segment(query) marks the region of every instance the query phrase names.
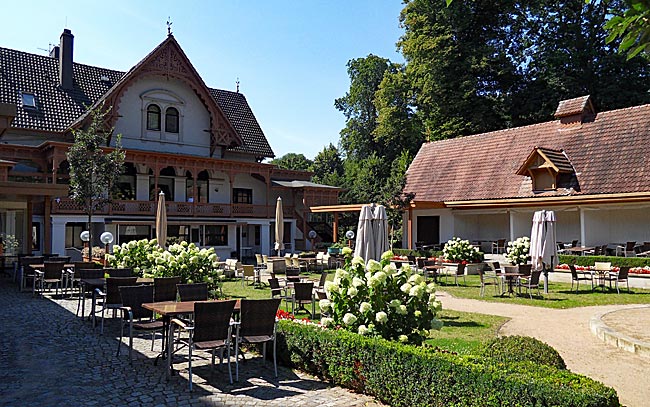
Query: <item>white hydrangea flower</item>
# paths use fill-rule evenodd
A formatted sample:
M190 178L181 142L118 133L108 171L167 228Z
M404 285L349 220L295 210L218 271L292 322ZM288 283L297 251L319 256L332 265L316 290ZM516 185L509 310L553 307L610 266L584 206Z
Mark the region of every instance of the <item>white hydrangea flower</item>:
M394 257L394 253L390 250L385 252L381 255L381 260L383 261L387 261Z
M403 334L398 337L398 340L403 343L407 343L408 341L408 336Z
M370 259L367 263L366 266L366 270L373 273L382 269L381 264L375 260Z
M339 286L336 284L332 282L328 281L329 282L326 282L324 287L326 291L326 292L333 293L338 293L339 291Z
M407 313L407 309L406 305L402 305L404 304L400 305L396 308L396 312L401 315L406 315Z
M352 298L353 297L354 297L358 294L358 290L354 286L347 288L347 295Z
M365 285L365 283L362 279L358 277L354 277L352 281L352 285L357 288Z
M352 260L351 262L352 266L356 266L355 267L360 265L365 267L365 262L363 258L359 256L355 256Z
M352 254L352 249L349 247L344 247L342 250L342 254L345 256Z
M375 273L373 277L379 281L379 282L384 283L386 282L388 276L383 271L379 271Z
M359 309L361 313L365 313L371 311L372 309L372 307L370 303L366 302L362 302L360 305Z
M421 298L425 291L423 287L419 285L415 286L413 286L409 292L409 295L412 297Z
M375 316L375 320L380 323L386 323L388 320L388 316L385 312L381 311L379 312L377 312Z
M416 310L414 313L414 315L417 319L418 318L422 316L422 312L420 310Z
M394 299L390 301L389 306L393 308L399 307L401 304L400 300L396 299Z
M400 290L406 294L408 294L410 291L412 287L412 285L408 283L404 283L400 288Z
M357 321L357 317L353 314L349 313L346 313L343 318L343 322L347 325L351 325L355 323Z
M414 274L409 277L408 282L412 284L419 284L424 281L424 277L422 275L418 274Z
M320 322L322 325L326 327L331 326L335 323L334 322L333 318L326 317L322 317Z
M331 304L330 300L326 299L323 299L319 301L319 303L320 309L323 311L327 311L331 308Z
M358 328L358 333L361 335L366 335L368 332L368 328L364 325L360 325Z

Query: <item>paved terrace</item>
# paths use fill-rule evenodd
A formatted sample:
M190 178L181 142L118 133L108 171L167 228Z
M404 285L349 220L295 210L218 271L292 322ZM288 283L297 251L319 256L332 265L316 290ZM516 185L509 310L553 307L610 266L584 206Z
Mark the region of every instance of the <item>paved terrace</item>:
M180 372L167 383L162 363L155 367L153 363L156 352L152 352L150 339L134 339L135 360L132 366L128 363L128 347L123 346L121 355L116 357L119 323L115 320L107 320L104 336L99 336L99 329L93 331L91 324L75 316L77 299L32 298L31 293L20 293L7 277L0 277L0 329L3 339L0 344L0 406L163 406L167 405L190 406L382 406L369 397L353 393L343 388L331 386L311 376L283 367L278 368L279 378L274 377L272 363L263 364L260 357L240 364L240 381L230 386L226 366L216 368L211 376L209 354L200 352L194 363L194 392L188 392L187 363L174 364Z

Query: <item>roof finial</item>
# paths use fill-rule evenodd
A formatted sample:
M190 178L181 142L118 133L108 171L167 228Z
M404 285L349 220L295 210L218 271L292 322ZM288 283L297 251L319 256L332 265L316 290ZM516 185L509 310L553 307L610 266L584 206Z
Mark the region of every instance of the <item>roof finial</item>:
M240 82L238 77L237 76L236 85L236 92L239 93L239 88Z
M171 36L172 34L171 27L173 23L171 22L171 18L169 15L167 22L166 22L168 34L168 36Z

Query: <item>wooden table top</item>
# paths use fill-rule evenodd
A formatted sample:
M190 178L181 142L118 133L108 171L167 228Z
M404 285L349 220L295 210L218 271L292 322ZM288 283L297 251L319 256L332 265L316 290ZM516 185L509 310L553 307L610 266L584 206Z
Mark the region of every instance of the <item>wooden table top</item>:
M187 301L183 302L169 301L164 302L144 303L143 302L142 307L164 316L174 316L186 314L190 314L194 312L194 304L201 301ZM240 306L240 300L237 300L234 309L239 312ZM225 301L223 300L210 300L213 301Z
M88 279L81 279L81 283L82 283L89 286L103 286L107 283L105 278L90 278ZM136 284L153 284L153 278L150 278L138 277Z

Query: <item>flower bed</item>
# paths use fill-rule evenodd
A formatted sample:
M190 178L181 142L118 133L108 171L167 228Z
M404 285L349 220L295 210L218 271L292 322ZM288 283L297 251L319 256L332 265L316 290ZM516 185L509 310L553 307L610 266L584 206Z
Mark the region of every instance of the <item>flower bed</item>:
M614 390L589 378L563 370L526 360L517 362L502 362L480 356L456 355L433 348L418 347L360 335L342 330L327 330L307 324L300 324L290 321L279 321L278 326L278 355L280 363L301 369L335 384L377 397L383 402L392 406L501 406L506 405L529 406L620 406Z

